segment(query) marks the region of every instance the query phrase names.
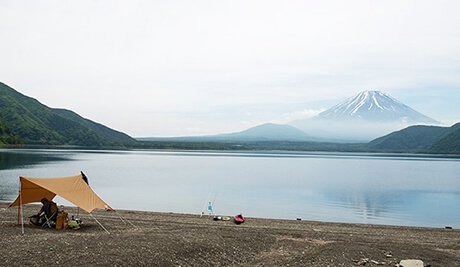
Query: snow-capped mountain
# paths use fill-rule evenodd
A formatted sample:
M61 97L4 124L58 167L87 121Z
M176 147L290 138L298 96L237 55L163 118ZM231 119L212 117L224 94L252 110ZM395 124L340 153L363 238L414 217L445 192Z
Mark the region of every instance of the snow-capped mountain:
M357 95L348 99L344 102L333 107L319 114L317 118L328 119L354 119L374 121L395 122L401 122L411 124L440 124L437 121L416 111L408 106L393 98L379 91L363 91Z
M396 130L402 129L411 125L423 124L424 125L437 125L439 122L425 115L418 112L406 105L386 94L379 91L364 91L323 112L312 118L308 119L294 121L289 124L302 130L312 136L325 138L336 141L340 140L347 141L368 141Z

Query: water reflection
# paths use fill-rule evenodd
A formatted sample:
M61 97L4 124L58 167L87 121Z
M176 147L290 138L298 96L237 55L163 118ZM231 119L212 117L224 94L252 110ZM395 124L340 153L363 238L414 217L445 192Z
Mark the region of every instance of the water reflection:
M0 149L0 170L3 170L17 168L21 168L38 164L53 161L57 161L70 160L65 155L65 153L53 153L40 151L22 150L24 151L18 150L4 150Z
M460 202L460 193L456 192L442 192L437 191L433 192L427 191L408 191L385 191L379 192L375 191L365 192L353 192L329 193L325 194L326 198L331 202L333 206L340 206L351 211L354 215L353 222L366 223L378 223L402 225L431 226L442 227L446 225L454 225L458 226L459 215L456 211Z
M18 177L25 174L21 173L14 173L14 175L8 175L8 170L14 170L30 168L34 166L51 162L58 162L72 160L68 157L69 153L64 153L34 150L10 150L0 149L0 201L10 201L16 197L18 192Z
M374 191L368 192L343 192L327 193L326 196L334 205L337 205L352 209L356 215L364 219L370 219L384 217L391 211L394 212L396 207L404 206L405 199L402 196L401 192L390 192L386 191L382 192Z

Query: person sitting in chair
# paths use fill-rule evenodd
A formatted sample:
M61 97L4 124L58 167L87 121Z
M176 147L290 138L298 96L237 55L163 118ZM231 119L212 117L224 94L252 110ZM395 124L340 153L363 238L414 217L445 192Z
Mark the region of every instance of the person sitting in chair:
M39 218L39 223L42 224L46 223L48 221L56 222L57 215L58 209L57 204L52 201L51 201L46 198L44 198L40 200L43 206L42 206L38 214L37 215Z

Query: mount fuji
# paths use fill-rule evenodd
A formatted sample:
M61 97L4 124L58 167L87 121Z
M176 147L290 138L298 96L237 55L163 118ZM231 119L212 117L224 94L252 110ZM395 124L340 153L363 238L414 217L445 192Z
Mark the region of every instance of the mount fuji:
M441 123L415 110L386 94L379 91L364 91L323 112L312 118L294 121L289 124L307 133L312 136L320 136L323 138L335 141L369 141L375 138L412 125L437 125Z
M357 95L319 114L318 117L324 119L337 119L344 120L353 119L373 121L396 122L405 122L411 124L440 124L437 121L429 117L418 112L390 96L379 91L363 91Z

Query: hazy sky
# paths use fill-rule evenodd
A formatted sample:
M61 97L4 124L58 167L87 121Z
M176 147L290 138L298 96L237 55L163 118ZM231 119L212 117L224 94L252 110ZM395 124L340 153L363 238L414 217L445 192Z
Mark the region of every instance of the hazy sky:
M135 136L167 136L209 134L235 131L266 122L286 123L290 120L311 116L363 90L382 90L419 111L447 124L460 121L460 1L388 1L269 1L173 1L36 1L0 0L0 80L27 95L32 96L48 106L68 108L86 117Z

